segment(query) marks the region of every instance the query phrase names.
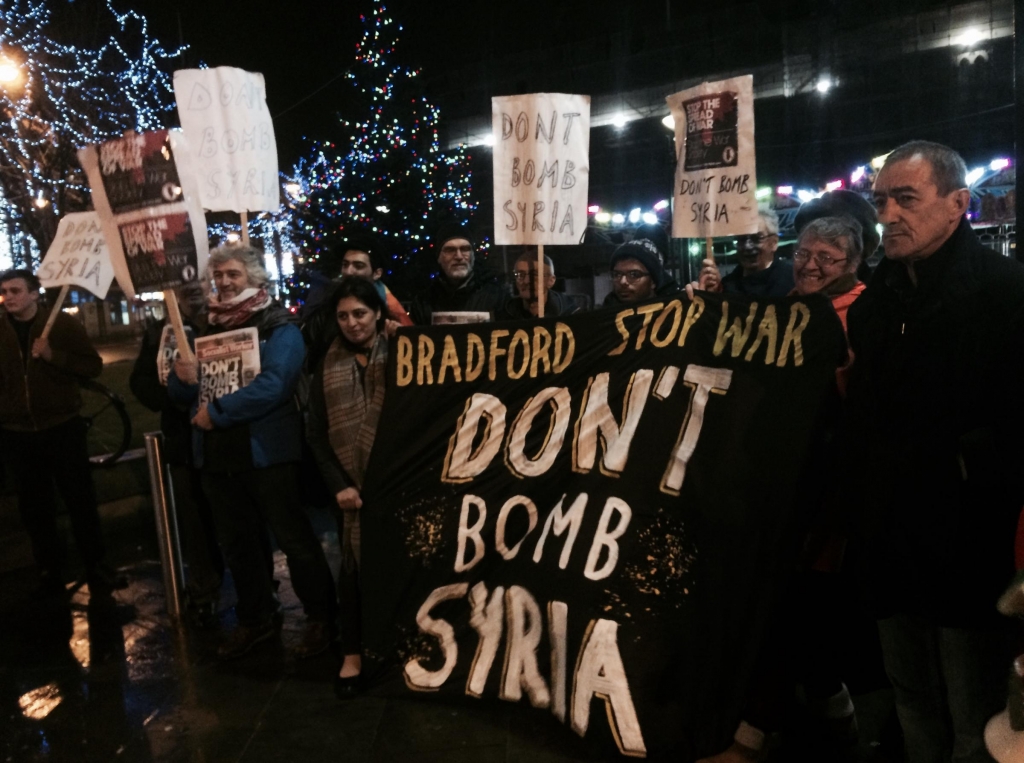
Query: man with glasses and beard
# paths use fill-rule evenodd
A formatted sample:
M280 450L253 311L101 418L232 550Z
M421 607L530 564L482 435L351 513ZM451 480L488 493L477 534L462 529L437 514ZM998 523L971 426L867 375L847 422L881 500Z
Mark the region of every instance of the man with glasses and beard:
M788 295L795 287L792 263L775 257L778 246L778 218L772 210L759 210L758 233L736 237L738 264L735 269L723 278L713 260L704 260L697 287L709 291L723 291L729 293L740 293L757 297L780 297Z

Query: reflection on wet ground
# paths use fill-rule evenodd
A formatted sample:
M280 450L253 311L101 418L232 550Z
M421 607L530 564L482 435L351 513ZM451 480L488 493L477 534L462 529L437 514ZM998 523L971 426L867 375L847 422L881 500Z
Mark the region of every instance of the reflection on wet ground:
M288 652L300 640L304 616L290 586L286 564L279 552L275 558L285 619L280 638L260 645L237 662L218 663L213 655L220 633L175 626L167 617L156 548L145 518L134 518L110 534L113 562L129 574L130 587L110 595L93 595L85 584L70 584L67 597L38 602L28 599L35 578L29 568L0 573L0 761L139 761L204 763L208 761L456 761L548 762L597 760L593 752L542 713L497 702L459 706L369 694L343 704L334 698L331 682L336 663L330 654L297 663ZM336 537L329 531L330 521L321 516L317 522L333 567L337 570ZM234 627L229 581L221 603L222 628Z

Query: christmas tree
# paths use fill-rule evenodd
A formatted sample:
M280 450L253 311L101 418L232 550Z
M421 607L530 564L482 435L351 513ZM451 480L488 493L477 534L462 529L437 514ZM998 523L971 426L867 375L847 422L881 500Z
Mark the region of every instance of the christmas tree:
M423 94L419 84L419 70L404 67L393 60L401 26L387 15L384 4L376 3L372 17L361 16L364 34L356 46L355 62L347 75L355 90L355 104L364 117L356 120L341 120L348 137L342 146L326 142L314 143L306 157L300 161L286 187L296 205L296 238L302 250L286 296L300 304L311 279L310 268L329 278L338 275L342 253L337 246L349 235L368 232L378 239L390 262L385 274L389 284L400 297L407 297L423 283L435 261L430 250L429 237L441 220L466 220L476 207L471 198L470 158L461 148L444 154L439 148L437 128L439 113Z
M89 207L89 188L75 153L80 146L116 137L128 129L149 130L162 126L174 103L167 61L176 58L181 51L166 51L149 35L146 20L133 12L118 14L108 2L60 6L57 21L46 0L9 0L0 5L0 175L0 190L12 260L32 268L40 251L45 251L55 232L59 216ZM103 44L81 44L65 35L78 33Z

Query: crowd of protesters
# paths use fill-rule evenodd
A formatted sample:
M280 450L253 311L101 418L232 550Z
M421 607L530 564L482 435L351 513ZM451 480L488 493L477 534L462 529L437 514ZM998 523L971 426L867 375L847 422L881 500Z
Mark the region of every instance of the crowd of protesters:
M772 211L760 211L758 233L737 237L737 267L723 277L714 259L705 260L696 281L680 287L666 269L666 242L640 237L618 246L609 263L611 282L604 309L703 290L772 298L820 294L829 298L848 335L848 352L837 361L835 406L826 444L814 459L818 505L777 615L767 630L732 746L705 761L724 763L762 759L782 724L778 711L799 686L808 708L820 717L829 760L841 760L857 741L856 711L833 650L836 624L830 619L839 571L855 566L867 613L875 621L910 763L990 761L983 737L986 722L1006 706L1006 677L1014 652L1012 624L995 612L995 601L1014 575L1014 538L1024 498L1020 435L1024 352L1024 267L981 246L965 217L969 200L964 161L947 146L918 141L893 150L874 181L873 204L851 191L834 191L803 205L795 218L797 240L791 261L778 256L779 221ZM260 338L260 373L247 387L200 405L196 362L178 359L165 385L156 376L156 352L161 326L150 328L131 378L132 390L146 406L161 413L184 536L190 611L199 625L215 626L224 566L230 570L237 596L237 626L220 645L218 656L228 660L275 636L281 619L268 530L285 556L308 621L296 656L314 656L337 644L336 692L341 699L358 693L360 672L360 493L384 400L389 336L400 326L438 322L441 313L466 312L494 321L538 316L563 316L585 309L586 303L556 290L555 262L527 251L512 264L512 291L476 269L476 245L468 228L454 225L433 236L439 271L406 311L382 281L384 256L373 239L354 237L342 244L341 271L306 308L300 329L271 297L260 251L229 244L210 253L210 295L188 286L178 292L185 320L195 336L254 326ZM116 586L116 575L103 563L102 538L77 426L76 378L99 374L100 362L77 323L61 315L48 341L37 337L48 313L38 304L39 283L30 272L12 271L0 277L8 317L0 323L0 423L6 453L16 453L18 496L40 571L42 593L62 588L52 483L64 494L91 584ZM334 501L342 566L335 582L300 498L299 467L307 453ZM867 264L881 243L885 255L872 275ZM44 458L41 450L66 449L67 458Z

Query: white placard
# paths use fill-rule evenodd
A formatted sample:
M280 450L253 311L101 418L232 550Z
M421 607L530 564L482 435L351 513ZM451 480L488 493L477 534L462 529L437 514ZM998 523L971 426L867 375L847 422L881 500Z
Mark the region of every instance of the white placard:
M579 243L586 227L589 174L590 96L554 93L533 94L492 98L492 109L495 242L500 245L574 245Z
M264 75L232 67L217 67L209 69L186 69L173 72L174 88L180 122L193 150L194 165L198 173L200 198L203 208L212 211L277 211L280 205L277 148L271 116L267 107Z
M673 237L698 238L756 233L758 229L752 75L747 75L726 80L706 83L670 96L666 99L675 121L675 145L677 156L674 193Z
M51 244L39 269L37 275L43 286L48 289L68 285L88 290L99 298L104 300L114 277L114 271L99 217L95 211L68 213L60 220L55 238Z

